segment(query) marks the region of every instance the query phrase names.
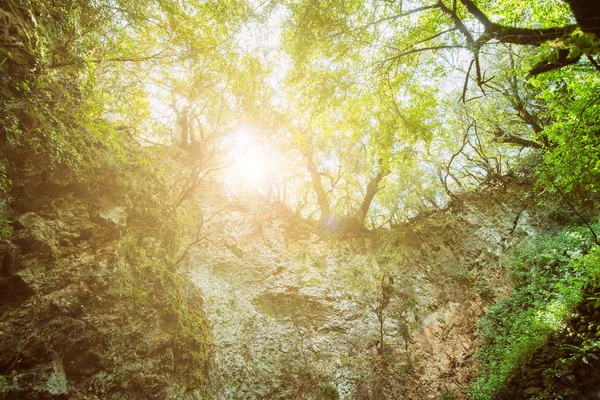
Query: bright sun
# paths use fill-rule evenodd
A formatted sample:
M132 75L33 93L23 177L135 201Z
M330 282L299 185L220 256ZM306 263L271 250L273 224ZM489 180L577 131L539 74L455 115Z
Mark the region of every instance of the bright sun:
M264 182L266 178L266 174L267 170L265 160L258 158L254 156L246 156L238 162L236 166L238 170L237 173L248 181L252 183L259 184Z
M270 173L270 168L266 157L255 137L252 133L245 129L241 129L235 133L232 154L234 159L233 172L242 185L248 185L256 187L261 186L266 182Z

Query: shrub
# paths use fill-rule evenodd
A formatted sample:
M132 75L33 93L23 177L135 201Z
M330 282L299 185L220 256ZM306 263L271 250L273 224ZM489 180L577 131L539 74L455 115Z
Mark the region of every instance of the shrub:
M506 384L517 366L536 350L545 344L552 333L560 331L572 315L575 307L582 298L583 292L589 281L600 273L600 246L590 248L592 241L589 232L584 228L570 228L553 237L543 237L522 245L513 251L509 264L509 272L514 284L514 288L510 295L490 307L487 314L480 322L478 328L482 338L482 347L478 353L482 368L482 374L469 391L474 399L492 399Z

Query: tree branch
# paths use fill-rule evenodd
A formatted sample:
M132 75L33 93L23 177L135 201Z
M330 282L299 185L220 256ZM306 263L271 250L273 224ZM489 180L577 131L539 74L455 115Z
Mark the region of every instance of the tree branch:
M394 56L389 58L382 61L382 64L392 61L392 62L398 60L398 59L408 55L428 51L435 51L443 49L464 48L466 47L462 45L440 45L438 46L434 46L422 48L413 49Z
M175 263L177 266L183 260L191 248L202 241L208 237L206 236L200 236L201 231L205 224L209 222L217 215L226 210L229 206L228 204L211 215L208 219L204 220L204 216L202 213L200 216L200 221L195 237L195 239L188 244L182 253L177 259Z
M485 14L475 5L473 1L469 0L461 0L461 3L466 7L468 12L478 19L478 20L486 29L493 24Z
M568 25L560 27L541 29L533 29L513 27L509 27L494 23L492 23L478 40L482 44L491 40L496 40L505 44L513 44L537 46L552 40L567 38L574 32L577 27L576 25Z
M591 54L587 53L586 52L586 56L588 59L596 69L596 70L600 71L600 64L595 60Z
M480 46L490 40L497 40L502 43L506 43L526 45L538 45L551 40L567 37L576 29L577 25L569 25L561 27L538 29L511 27L493 23L485 14L472 0L460 0L470 14L474 16L483 26L485 30L483 35L477 41Z
M327 199L327 194L324 189L321 181L320 174L314 161L312 154L307 151L303 152L307 162L307 167L309 171L313 188L317 196L317 199L321 213L320 222L321 227L325 227L329 221L331 217L331 209L329 203Z
M160 55L165 51L163 50L156 54L149 56L133 56L125 57L127 56L109 58L101 59L103 58L90 60L94 63L119 62L141 62L165 58ZM87 62L87 60L72 60L54 64L47 66L48 69L54 69L68 66L77 65L81 65Z
M558 59L554 62L549 61L545 60L535 65L529 72L530 76L535 76L547 72L563 68L563 67L577 63L580 60L581 56L569 58L570 49L560 49L558 52Z
M583 32L595 34L600 39L600 9L598 6L598 1L586 0L563 0L569 5L574 16L579 26Z
M512 134L506 133L501 127L496 127L495 132L494 130L494 135L499 142L503 143L507 143L519 145L524 147L540 149L544 146L537 142L530 140Z
M379 189L379 185L382 179L390 173L389 169L384 169L382 166L383 159L379 159L379 171L376 176L371 179L367 185L366 193L364 198L354 216L348 225L347 231L358 231L363 228L364 222L372 202Z
M441 1L435 4L430 6L425 6L406 11L401 13L386 17L379 19L361 27L360 29L365 29L371 26L379 24L383 22L390 21L394 21L400 18L402 18L410 15L416 13L428 10L430 9L439 8Z

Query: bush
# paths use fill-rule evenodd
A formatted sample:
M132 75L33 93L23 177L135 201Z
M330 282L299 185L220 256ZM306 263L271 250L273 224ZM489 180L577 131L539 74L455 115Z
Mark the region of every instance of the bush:
M478 353L482 368L482 374L469 391L474 399L491 399L504 387L515 370L528 356L545 344L552 333L562 330L573 313L575 307L583 298L583 292L590 281L600 273L600 246L590 247L593 242L589 231L584 228L570 228L553 237L544 237L522 245L513 252L509 264L509 272L515 286L510 295L489 308L488 313L480 322L478 328L482 338L482 347ZM600 228L597 223L595 230Z

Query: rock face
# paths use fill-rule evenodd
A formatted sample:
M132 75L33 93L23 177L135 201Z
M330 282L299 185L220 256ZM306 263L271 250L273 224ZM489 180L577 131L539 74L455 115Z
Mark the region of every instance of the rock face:
M206 240L186 254L189 279L171 264L162 243L135 224L137 213L130 202L118 197L39 196L14 214L12 236L0 241L0 399L278 399L464 399L464 388L473 381L476 367L473 355L479 344L474 325L489 303L509 289L502 266L504 251L526 236L553 229L544 212L527 200L527 188L515 184L507 189L486 190L466 197L453 208L393 229L344 238L319 236L309 224L258 202L218 214L204 228Z
M516 184L507 189L487 190L465 197L460 205L404 226L351 238L319 237L307 223L289 218L258 204L243 211L226 212L213 219L207 241L191 253L189 260L195 282L206 296L205 308L212 325L215 347L215 358L210 373L213 398L217 399L288 398L318 399L335 398L376 399L421 399L464 398L464 388L473 381L476 367L473 355L478 346L475 324L490 302L509 289L502 265L504 251L524 237L552 229L551 220L527 198L528 188ZM545 221L536 225L531 221Z
M18 204L28 209L14 219L12 237L1 241L0 310L0 399L202 399L210 336L202 310L202 300L197 289L190 286L170 266L162 248L151 238L142 239L127 223L127 210L117 199L99 200L69 196L65 198L38 197L35 202Z

